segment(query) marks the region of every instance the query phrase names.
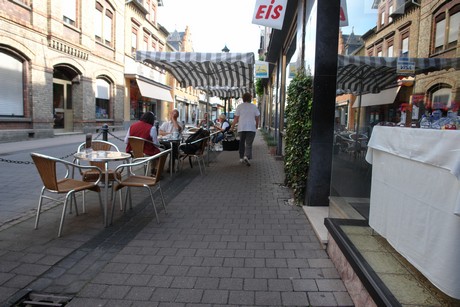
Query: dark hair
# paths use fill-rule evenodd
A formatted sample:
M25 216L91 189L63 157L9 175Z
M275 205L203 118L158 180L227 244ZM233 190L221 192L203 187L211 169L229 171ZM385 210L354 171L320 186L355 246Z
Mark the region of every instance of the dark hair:
M249 93L244 93L242 97L244 103L245 102L251 102L252 100L252 95Z
M154 125L155 121L156 118L154 113L152 112L146 112L141 116L140 121L142 121L149 124Z

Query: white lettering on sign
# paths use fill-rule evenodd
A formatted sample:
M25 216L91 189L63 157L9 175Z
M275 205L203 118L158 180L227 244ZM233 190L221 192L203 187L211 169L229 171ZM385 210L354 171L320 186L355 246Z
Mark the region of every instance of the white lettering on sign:
M282 28L287 4L287 0L257 0L256 3L252 23L269 27L281 30Z
M397 64L397 74L400 75L411 75L415 74L415 62L403 61L398 61Z

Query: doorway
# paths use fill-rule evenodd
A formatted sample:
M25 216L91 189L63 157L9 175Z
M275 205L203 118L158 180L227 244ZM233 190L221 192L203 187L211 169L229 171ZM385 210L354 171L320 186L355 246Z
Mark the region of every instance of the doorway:
M68 132L73 131L73 120L72 97L72 82L67 80L53 78L53 108L54 126L53 124L54 132L57 133Z

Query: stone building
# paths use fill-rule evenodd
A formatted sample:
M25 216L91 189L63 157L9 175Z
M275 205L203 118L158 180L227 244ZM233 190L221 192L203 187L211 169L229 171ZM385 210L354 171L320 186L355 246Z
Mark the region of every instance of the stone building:
M2 59L0 66L1 91L5 95L0 95L0 141L25 139L33 137L45 137L64 132L81 131L107 123L111 126L118 126L123 124L123 104L124 82L123 74L124 60L124 28L123 17L125 9L125 1L96 1L90 7L80 0L72 1L55 0L45 1L34 1L33 6L30 0L17 0L0 2L0 55Z
M155 112L159 121L167 120L169 111L177 106L175 97L187 97L188 101L198 101L196 91L178 88L174 79L162 70L135 61L135 50L176 51L167 41L169 32L157 22L158 7L163 5L162 0L132 0L128 1L114 0L62 0L36 1L24 0L5 0L0 2L0 79L0 130L0 141L13 141L52 136L63 133L97 132L102 125L107 124L112 130L125 128L147 111ZM191 49L191 33L187 37L187 48ZM190 118L193 110L189 109L184 119Z

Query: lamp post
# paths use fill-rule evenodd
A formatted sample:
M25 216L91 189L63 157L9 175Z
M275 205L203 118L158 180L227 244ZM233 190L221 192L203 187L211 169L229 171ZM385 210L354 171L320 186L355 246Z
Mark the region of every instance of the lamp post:
M224 98L224 113L227 117L227 99L229 98ZM223 49L221 51L225 53L228 53L230 51L226 45L225 45Z

